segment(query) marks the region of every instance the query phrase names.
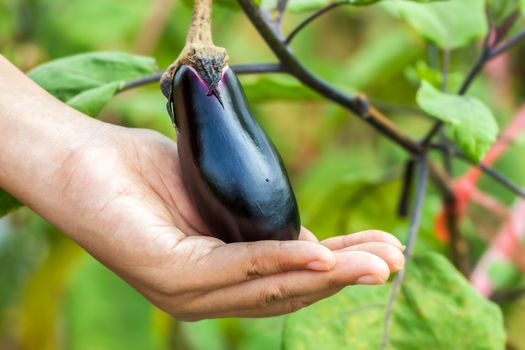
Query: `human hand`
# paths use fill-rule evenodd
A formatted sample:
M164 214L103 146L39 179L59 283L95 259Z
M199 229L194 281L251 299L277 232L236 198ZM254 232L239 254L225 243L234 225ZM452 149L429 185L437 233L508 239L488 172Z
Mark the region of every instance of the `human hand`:
M2 160L10 167L0 167L0 185L18 197L82 246L91 254L129 283L153 303L178 319L189 320L218 317L255 317L277 315L293 311L333 294L349 284L379 284L386 281L390 273L399 270L405 264L399 241L386 233L369 231L319 242L312 233L303 228L299 241L270 241L227 244L213 237L191 204L181 180L176 144L157 133L147 130L122 128L90 119L60 103L11 71L7 71L15 82L2 92L8 101L10 93L19 101L17 106L9 105L12 119L4 124L0 114L0 131L5 132Z
M388 234L375 231L328 239L319 244L311 233L303 229L299 241L280 242L276 241L226 244L215 238L209 237L212 233L201 220L191 203L183 186L175 143L156 133L146 130L132 130L105 124L97 130L97 136L70 155L57 174L65 184L61 191L62 213L55 213L60 219L57 223L88 251L127 281L156 305L181 320L196 320L204 318L242 316L250 317L275 315L290 312L335 293L346 285L358 283L377 284L385 282L391 271L397 271L404 263L399 241ZM72 233L70 227L77 227Z

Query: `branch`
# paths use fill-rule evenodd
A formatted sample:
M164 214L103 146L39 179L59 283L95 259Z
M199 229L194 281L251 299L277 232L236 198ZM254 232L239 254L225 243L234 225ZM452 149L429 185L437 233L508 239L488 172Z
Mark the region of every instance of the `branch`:
M354 96L343 92L335 88L309 71L305 66L301 64L286 45L276 35L268 23L261 14L257 6L250 0L238 0L240 5L254 26L276 56L281 62L285 69L302 83L326 98L331 100L346 108L354 113L388 138L396 143L412 154L421 154L423 149L417 142L405 134L393 123L375 108L371 106L365 97L361 95Z
M125 83L122 88L118 90L118 93L130 90L131 89L146 85L157 82L159 82L164 72L158 72L148 76L142 77Z
M481 54L476 61L467 75L460 88L458 92L459 95L464 95L468 90L474 80L488 61L491 59L491 55L490 50L485 45Z
M408 215L410 202L411 193L413 182L415 163L414 159L409 159L405 164L403 177L400 197L398 207L398 216L405 219Z
M525 190L513 182L504 175L497 171L493 168L482 163L479 163L477 166L486 174L491 177L499 183L520 197L525 198Z
M261 64L243 64L235 65L231 66L232 70L237 74L250 74L273 73L284 73L286 72L284 68L281 64L277 63L263 63ZM145 85L157 82L159 81L164 72L158 72L148 76L142 77L138 79L127 82L118 92L121 92Z
M284 41L284 45L289 45L294 38L301 30L305 28L308 24L324 14L340 6L340 5L347 4L346 2L336 2L331 4L330 4L319 10L308 17L304 20L294 29L289 34Z
M434 149L438 150L442 152L450 152L451 155L460 160L471 165L477 166L482 172L491 177L503 186L520 197L525 198L525 189L523 189L505 176L493 168L483 163L476 163L470 160L457 149L451 148L441 145L435 144L429 146Z
M504 43L494 49L490 52L490 59L492 59L502 54L510 49L524 40L525 40L525 30L523 30L508 40Z
M428 165L425 156L420 156L417 162L418 169L417 170L417 181L414 208L413 208L410 220L410 224L404 254L407 260L411 257L415 240L419 230L424 203L428 176ZM405 269L398 272L392 286L392 290L387 304L384 322L383 325L383 335L380 349L382 350L386 349L388 345L389 331L393 313L393 309L397 296L400 291L401 285L404 279L405 273Z

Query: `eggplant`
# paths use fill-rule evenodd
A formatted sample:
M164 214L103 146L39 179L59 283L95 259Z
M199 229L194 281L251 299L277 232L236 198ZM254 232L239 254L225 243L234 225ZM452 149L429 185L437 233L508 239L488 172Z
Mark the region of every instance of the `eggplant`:
M300 218L296 199L282 161L277 151L256 120L251 116L243 90L234 72L226 65L218 83L213 86L203 80L194 68L183 64L178 67L171 81L169 109L173 108L172 118L177 131L177 142L183 181L192 202L213 234L227 243L246 241L271 240L289 240L297 238L300 228Z

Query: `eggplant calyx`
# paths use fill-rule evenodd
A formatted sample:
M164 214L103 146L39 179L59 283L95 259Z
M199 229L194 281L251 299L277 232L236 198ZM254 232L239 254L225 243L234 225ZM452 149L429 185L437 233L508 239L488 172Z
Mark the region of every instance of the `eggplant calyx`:
M222 106L222 101L217 89L218 84L222 78L223 72L228 64L228 55L226 49L208 44L189 44L183 50L175 62L167 68L161 79L161 91L168 100L171 100L172 84L177 69L182 65L186 65L194 69L200 78L209 86L208 95L212 95L216 96Z

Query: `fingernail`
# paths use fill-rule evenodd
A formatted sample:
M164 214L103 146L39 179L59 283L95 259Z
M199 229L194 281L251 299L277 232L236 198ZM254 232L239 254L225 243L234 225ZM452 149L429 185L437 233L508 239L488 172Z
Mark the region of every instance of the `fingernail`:
M406 250L406 246L405 245L401 245L400 250L401 248L402 253L403 252Z
M384 281L377 275L365 275L356 280L356 283L354 284L371 285L375 285L384 283Z
M330 270L331 266L328 261L314 261L307 264L307 268L311 270L321 271L325 271Z

